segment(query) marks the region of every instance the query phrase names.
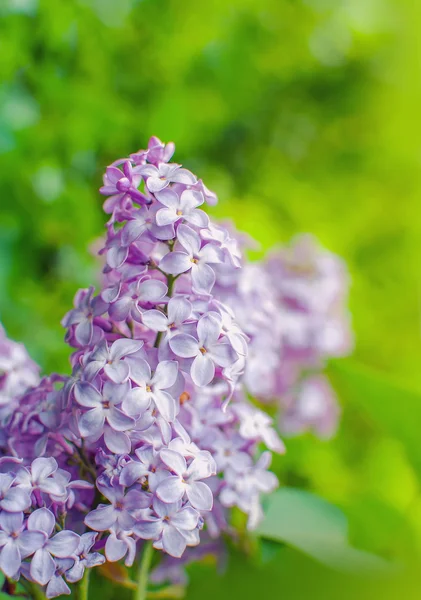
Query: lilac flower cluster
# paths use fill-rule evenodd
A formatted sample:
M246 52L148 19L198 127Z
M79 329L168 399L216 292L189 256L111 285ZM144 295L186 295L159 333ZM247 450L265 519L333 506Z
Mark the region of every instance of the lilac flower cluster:
M101 193L107 197L103 208L109 216L105 244L100 253L105 261L101 288L96 295L93 288L78 291L74 308L63 318L67 343L74 348L70 377L51 375L10 403L1 441L3 480L0 504L0 568L13 580L21 576L46 587L47 598L70 592L66 582L79 581L86 567L122 560L132 566L139 548L146 540L172 557L181 557L186 548L199 545L199 533L205 525L211 537L230 530L229 511L236 506L248 514L249 527L255 526L261 516L260 497L277 487L276 477L269 471L271 452L260 453L260 444L279 453L284 449L267 415L249 403L244 386L249 337L238 324L235 313L218 294L222 285L237 285L242 256L238 244L226 229L212 224L200 207L217 199L191 172L169 161L175 148L152 137L147 148L115 162L106 171Z
M7 338L4 330L0 323L0 425L3 426L8 420L10 416L16 407L17 400L22 393L29 387L37 385L39 381L39 368L30 358L24 346Z
M349 315L346 309L346 301L349 285L349 280L345 264L338 256L320 248L310 235L302 235L293 240L291 244L272 253L262 261L248 264L236 272L224 266L224 277L218 277L216 295L234 310L237 320L249 338L249 349L244 378L245 386L253 396L264 402L276 402L280 404L280 429L285 434L294 435L312 428L320 437L328 437L334 433L338 422L339 410L336 398L327 378L321 373L328 358L344 356L350 352L352 345L352 338Z

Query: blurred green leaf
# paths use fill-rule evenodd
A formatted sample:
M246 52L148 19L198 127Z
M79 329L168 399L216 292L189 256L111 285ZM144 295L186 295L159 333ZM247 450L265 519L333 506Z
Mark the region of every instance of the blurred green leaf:
M320 498L308 492L291 488L281 488L269 498L265 519L256 531L263 537L286 543L303 552L325 565L341 571L361 572L365 571L369 572L382 571L391 566L387 562L368 553L351 548L348 543L348 530L347 521L340 509Z
M331 378L340 397L347 403L352 403L360 408L370 417L372 421L383 429L386 433L391 434L400 440L407 450L408 457L421 475L421 446L419 440L420 436L421 404L421 392L410 390L389 380L385 375L349 360L331 363L329 370Z

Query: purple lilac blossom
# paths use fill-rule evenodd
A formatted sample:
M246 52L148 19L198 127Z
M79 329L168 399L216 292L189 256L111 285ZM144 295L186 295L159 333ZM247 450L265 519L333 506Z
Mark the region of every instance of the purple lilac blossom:
M243 267L242 250L244 239L229 228L213 224L199 206L217 203L216 195L182 165L169 162L176 148L153 137L146 148L116 161L106 169L101 195L107 196L103 209L109 216L105 242L99 252L105 264L100 289L78 290L73 308L64 318L65 340L73 349L70 377L51 375L38 382L37 371L22 348L13 358L13 343L0 343L0 392L6 389L2 419L0 491L0 569L17 579L21 576L46 587L47 598L71 593L67 584L80 580L86 568L121 560L130 567L145 539L174 559L197 547L202 529L214 540L223 532L231 533L230 511L235 505L247 514L250 528L255 527L262 515L261 497L278 486L276 476L269 471L271 452L260 452L261 444L278 453L285 451L271 418L249 401L249 392L265 401L289 390L305 359L314 366L323 357L343 351L347 343L331 333L343 316L339 310L343 286L338 285L336 261L322 260L314 267L324 275L316 291L325 296L315 307L311 279L303 284L301 271L282 253L259 265ZM272 274L290 272L284 286ZM288 385L284 363L294 375ZM328 298L339 307L328 312ZM302 332L302 320L312 323ZM312 331L324 332L313 340ZM320 430L320 421L310 423Z

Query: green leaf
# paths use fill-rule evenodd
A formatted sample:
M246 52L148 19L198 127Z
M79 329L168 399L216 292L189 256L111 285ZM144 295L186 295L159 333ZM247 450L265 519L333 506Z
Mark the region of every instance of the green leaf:
M399 439L404 445L410 459L421 475L421 446L419 442L421 414L421 392L414 390L409 390L387 379L382 374L350 361L338 361L331 364L329 368L330 377L341 399L348 403L359 406L373 421L389 434Z
M351 548L348 543L348 530L347 521L340 509L311 493L291 488L283 488L274 493L269 500L265 518L256 532L263 537L285 543L310 556L325 565L338 570L348 572L375 572L390 569L390 565L382 559L368 553Z

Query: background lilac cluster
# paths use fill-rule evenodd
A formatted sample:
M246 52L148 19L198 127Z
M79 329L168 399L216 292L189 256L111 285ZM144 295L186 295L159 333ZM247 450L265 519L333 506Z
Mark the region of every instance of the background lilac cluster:
M349 287L349 277L345 263L336 255L320 247L311 235L299 235L287 246L272 251L261 261L242 265L242 269L234 270L218 264L217 295L235 311L236 319L248 337L248 357L242 384L252 395L263 403L271 403L278 407L278 421L281 432L286 435L295 435L311 429L322 438L330 437L336 429L340 412L336 397L327 377L322 374L327 359L349 355L353 345L353 341L347 304ZM243 237L242 245L247 246L250 242Z
M169 161L175 148L152 137L148 148L108 166L100 193L107 197L103 208L109 216L105 246L101 251L105 261L101 289L95 294L93 288L77 292L74 308L63 319L68 344L74 348L71 376L47 376L36 385L37 370L25 355L21 369L29 388L24 394L7 382L14 376L14 367L5 367L2 386L13 390L2 404L2 477L0 493L0 567L8 577L28 579L46 587L47 598L70 592L68 584L80 580L85 568L122 559L130 566L145 539L173 557L180 557L188 546L198 546L200 530L206 525L209 536L218 537L222 531L230 531L229 512L235 505L247 514L250 528L257 524L261 514L261 495L277 487L277 479L269 470L271 452L258 450L260 445L281 453L284 447L272 426L272 420L249 401L243 385L250 337L237 324L235 307L224 303L219 291L218 277L235 286L242 261L237 241L225 228L212 224L199 206L217 199L192 173Z

